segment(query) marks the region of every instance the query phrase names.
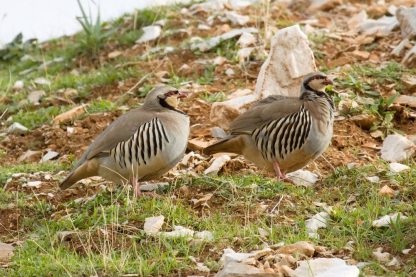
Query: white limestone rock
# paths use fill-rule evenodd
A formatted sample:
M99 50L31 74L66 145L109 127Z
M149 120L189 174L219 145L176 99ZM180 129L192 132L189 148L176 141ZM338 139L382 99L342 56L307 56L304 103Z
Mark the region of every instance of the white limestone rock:
M359 270L357 266L351 265L347 265L345 261L338 258L318 258L316 259L300 261L298 267L294 271L294 277L337 277L341 276L346 277L359 277Z
M407 216L402 215L402 213L398 212L399 213L389 214L391 215L386 215L372 222L372 226L375 227L379 228L381 227L385 227L389 226L392 222L395 223L399 217L401 221L402 220L407 219Z
M205 175L217 175L218 173L225 164L231 159L230 156L224 154L215 158L214 159L210 166L204 172Z
M310 171L301 169L296 171L286 174L287 177L297 185L299 186L303 186L308 187L312 186L318 181L319 177L318 175Z
M264 98L270 95L283 95L296 97L300 95L300 86L304 76L308 74L316 71L316 67L313 52L309 46L309 42L306 35L300 29L299 25L295 25L279 30L272 39L271 48L268 57L262 66L257 80L255 93L258 98Z
M220 44L221 42L240 36L244 33L258 33L258 29L252 27L248 28L234 29L221 35L210 38L206 40L201 40L203 39L196 40L196 39L192 42L190 46L191 50L198 50L203 52L208 51L213 48Z
M245 111L247 107L257 99L255 95L251 94L252 95L247 95L239 97L234 98L223 102L216 102L212 104L211 108L210 117L210 121L215 125L227 130L231 122L241 113Z
M416 36L416 7L410 8L403 7L399 7L396 12L396 17L399 22L402 36L405 37L411 37Z
M17 122L15 122L7 129L7 133L12 134L14 134L19 135L24 134L28 132L28 128L27 128L21 124Z
M164 223L164 220L165 218L162 214L161 216L151 217L145 219L144 230L147 235L153 235L159 233Z
M162 27L159 25L151 25L149 26L143 27L142 29L144 33L142 35L136 42L136 44L139 44L148 42L152 41L156 39L160 36L162 31Z
M407 159L411 157L415 153L416 147L414 143L405 137L401 135L397 134L393 134L386 137L383 143L381 151L381 158L387 161L392 162L399 162Z
M317 238L319 237L317 231L320 228L326 228L327 226L327 220L330 219L330 215L326 212L321 212L316 214L311 218L305 221L306 229L310 238Z

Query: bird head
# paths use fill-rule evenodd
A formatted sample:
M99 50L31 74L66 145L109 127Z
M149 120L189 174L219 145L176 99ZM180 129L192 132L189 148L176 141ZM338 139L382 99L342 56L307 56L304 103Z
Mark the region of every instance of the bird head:
M153 89L153 90L149 92L145 99L144 105L157 105L170 109L175 110L177 109L180 102L180 99L184 98L188 95L186 93L178 90L178 89L168 86L158 86Z
M333 82L328 76L323 73L319 72L315 72L308 75L304 78L302 85L302 89L305 90L310 90L316 92L321 92L326 86L334 84L333 83Z

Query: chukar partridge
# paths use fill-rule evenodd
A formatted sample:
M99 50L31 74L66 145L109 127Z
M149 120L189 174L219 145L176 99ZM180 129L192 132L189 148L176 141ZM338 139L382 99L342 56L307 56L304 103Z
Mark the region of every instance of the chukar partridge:
M324 73L313 73L304 78L301 89L301 94L299 98L280 96L270 96L257 102L246 112L237 117L230 125L230 135L222 140L204 149L205 154L211 154L222 152L241 154L261 168L275 172L279 180L286 179L285 173L291 172L299 169L323 153L331 141L333 130L334 106L332 98L322 90L332 82Z
M117 119L104 130L87 149L74 168L60 185L61 190L68 188L79 180L92 176L101 176L108 180L118 183L126 183L130 181L134 188L136 195L140 194L140 189L137 181L145 181L159 177L172 168L183 156L186 149L190 129L188 116L177 108L180 98L185 98L185 94L172 87L162 86L154 89L147 95L142 106L128 112Z

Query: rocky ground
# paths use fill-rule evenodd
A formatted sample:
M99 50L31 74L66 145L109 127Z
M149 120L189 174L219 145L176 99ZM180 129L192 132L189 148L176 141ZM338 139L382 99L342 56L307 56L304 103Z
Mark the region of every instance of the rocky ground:
M416 126L416 45L416 8L411 9L412 1L279 1L256 3L237 1L211 1L188 5L163 7L146 10L88 28L72 37L66 37L40 44L17 39L0 50L0 273L9 276L224 276L231 273L243 273L247 276L311 276L310 269L317 276L326 270L336 276L342 271L350 276L410 276L416 274L416 205L416 170L414 161ZM332 144L322 156L292 177L296 185L278 182L272 176L237 156L203 156L201 149L215 140L213 136L240 112L261 92L255 87L261 67L274 48L279 55L271 60L278 70L284 66L315 66L335 79L335 85L328 90L337 106ZM59 191L57 185L93 139L116 117L139 104L150 89L160 82L189 91L190 95L181 106L191 117L191 135L186 157L162 179L145 186L156 194L135 199L129 186L119 187L98 177L87 179L67 191ZM284 48L282 44L294 44L291 38L273 46L271 39L285 28L296 24L305 34L302 52L292 50L302 44Z

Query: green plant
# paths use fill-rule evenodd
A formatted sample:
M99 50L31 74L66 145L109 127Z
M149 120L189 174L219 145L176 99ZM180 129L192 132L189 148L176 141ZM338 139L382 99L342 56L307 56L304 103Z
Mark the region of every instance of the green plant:
M8 62L21 57L22 56L30 49L36 46L37 41L36 39L32 39L28 40L25 42L23 42L23 37L22 33L19 33L11 42L7 44L1 49L0 50L0 61Z
M377 121L375 123L371 128L370 131L374 131L378 129L382 130L386 135L395 131L394 127L394 123L393 121L395 112L389 109L395 100L397 98L398 94L387 98L382 97L375 99L374 104L368 105L366 108L369 113L374 115L377 117Z
M97 55L110 35L115 31L113 30L105 30L101 21L99 9L97 12L97 15L94 21L91 14L87 15L80 1L81 0L77 0L82 16L77 17L78 22L80 23L84 32L80 40L80 45L82 50L94 57Z

